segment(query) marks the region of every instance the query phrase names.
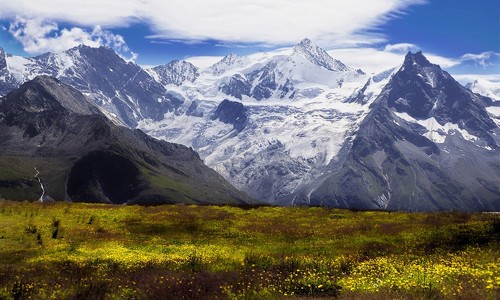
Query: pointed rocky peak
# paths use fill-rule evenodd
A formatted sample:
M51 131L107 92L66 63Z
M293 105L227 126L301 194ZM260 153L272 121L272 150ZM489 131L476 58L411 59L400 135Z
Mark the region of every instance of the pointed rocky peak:
M227 55L218 62L209 67L214 75L219 75L224 73L229 70L234 66L242 65L246 62L245 61L244 57L239 56L234 53L232 53Z
M295 48L308 49L320 48L313 42L309 38L305 38L295 46Z
M231 53L227 55L220 61L228 65L230 65L236 61L240 58L237 54L233 53Z
M186 76L190 75L189 76L188 80L193 81L199 76L199 71L198 67L197 67L191 63L183 60L175 60L165 65L168 69L170 69L178 73L185 74Z
M298 44L293 48L295 53L297 53L303 56L308 60L313 63L326 69L332 71L348 71L351 69L338 60L333 59L327 52L318 46L308 38L305 38Z
M437 65L430 63L420 52L408 54L402 67L394 74L377 101L387 106L397 114L402 113L408 115L413 123L418 122L425 124L433 123L437 126L455 126L466 131L471 135L478 137L487 141L489 147L494 149L499 148L488 132L497 127L489 115L482 100L459 83L450 75Z
M423 67L427 67L434 66L436 65L431 64L423 54L421 51L415 52L417 53L412 53L410 50L405 57L404 64L403 63L404 66L417 65Z
M114 61L122 63L127 64L127 62L117 54L114 50L110 48L105 46L95 47L88 46L84 44L80 44L80 45L72 48L64 52L68 55L73 56L84 57L93 61L110 61L108 62Z
M389 83L391 87L396 89L390 93L395 95L402 92L406 95L398 95L403 97L395 101L401 103L407 103L412 102L411 106L421 106L422 116L426 116L432 110L437 108L436 104L437 98L433 95L438 93L445 86L449 88L459 89L462 86L456 82L449 74L441 69L439 65L435 65L428 61L426 57L420 51L415 53L410 52L405 56L404 63L394 75ZM395 91L401 89L399 93Z
M158 66L153 68L153 71L156 73L156 77L162 84L166 85L171 84L180 85L186 81L194 82L200 74L198 68L192 64L186 61L180 60L174 60L167 64Z
M62 112L66 110L70 112L82 115L89 115L100 113L96 107L89 103L85 96L76 90L54 78L45 75L41 75L26 83L22 84L20 88L7 95L7 99L2 104L28 112L39 113L49 111L58 111Z

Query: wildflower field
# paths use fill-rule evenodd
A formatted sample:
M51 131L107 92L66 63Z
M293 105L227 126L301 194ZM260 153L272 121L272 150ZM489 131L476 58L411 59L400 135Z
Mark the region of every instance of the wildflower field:
M297 298L380 299L500 299L500 216L495 214L364 212L317 208L286 208L264 207L248 209L232 207L172 205L151 207L64 203L37 203L0 201L0 299L293 299Z

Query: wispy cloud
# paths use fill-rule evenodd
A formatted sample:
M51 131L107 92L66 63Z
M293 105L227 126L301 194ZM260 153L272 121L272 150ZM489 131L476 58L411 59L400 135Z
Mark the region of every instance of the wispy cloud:
M380 25L402 14L410 6L425 3L425 0L352 0L348 1L334 0L237 0L166 0L88 0L84 1L70 0L47 0L43 1L17 0L4 2L0 11L0 18L13 18L21 16L74 24L76 26L93 28L98 25L108 28L125 27L133 23L146 23L153 31L152 38L196 41L213 40L234 44L257 43L273 45L290 45L307 36L323 46L343 47L379 43L385 41L385 36L373 30Z
M402 64L405 55L410 51L414 52L421 49L416 45L407 43L401 43L399 44L388 44L381 48L365 47L337 49L328 52L332 57L336 58L353 67L360 68L369 73L377 73L397 66ZM423 53L431 62L439 65L445 68L453 67L461 63L460 59L444 57L433 53Z
M395 67L402 63L407 52L410 51L414 52L421 50L418 45L407 43L399 44L388 44L381 48L365 47L338 49L327 51L331 56L340 60L353 67L360 68L369 73L375 73ZM468 53L458 57L445 57L437 54L424 51L424 55L428 58L431 63L437 64L448 71L454 76L462 81L470 80L473 78L487 77L494 81L498 81L500 74L498 66L500 66L500 53L490 52L485 52L477 54ZM470 66L472 64L480 67L483 75L472 75L470 72L478 69Z
M410 51L414 52L419 50L419 48L417 45L409 43L401 43L397 44L388 44L384 47L384 51L387 52L402 54L405 54L409 52Z
M17 17L10 25L8 30L13 36L17 40L23 45L24 50L28 53L36 54L46 52L60 52L79 45L84 44L93 47L106 46L112 49L127 60L133 61L137 58L137 54L131 51L124 40L122 36L114 34L108 30L104 30L98 25L94 27L92 31L88 31L78 27L66 28L60 29L57 23L40 19L30 19Z
M466 84L474 81L479 79L480 80L486 80L491 82L500 83L500 74L456 74L452 76L456 79L456 80L465 85Z
M494 64L493 60L498 60L500 57L500 53L496 53L492 51L488 51L490 52L485 52L477 54L467 53L469 54L465 54L459 58L463 61L471 61L485 68Z

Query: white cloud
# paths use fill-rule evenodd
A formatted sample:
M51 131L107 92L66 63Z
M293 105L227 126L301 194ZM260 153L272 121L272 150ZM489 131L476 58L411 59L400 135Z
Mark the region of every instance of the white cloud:
M480 79L486 80L491 82L500 83L500 74L453 74L453 77L462 84L464 85L468 83L472 82L478 79L482 80Z
M404 54L398 54L374 48L346 48L344 49L339 49L327 51L332 57L341 61L349 66L356 68L360 68L368 74L377 73L402 64L404 58Z
M388 44L382 49L372 48L368 47L362 48L352 48L338 49L327 51L331 56L342 61L351 67L360 68L369 74L372 73L377 73L397 66L403 63L404 58L408 51L418 51L419 47L413 44L403 43L401 44ZM444 68L452 67L460 63L460 60L456 59L443 57L432 53L423 53L432 63L437 64Z
M409 52L410 51L414 52L419 50L418 46L415 45L410 43L400 43L398 44L388 44L384 47L384 51L389 52L391 52L401 54L405 54Z
M60 30L56 23L39 19L29 19L17 17L10 25L9 31L23 46L24 51L32 54L36 54L46 52L60 52L82 44L93 47L106 46L112 49L127 60L134 61L138 55L129 49L122 36L113 34L110 31L104 30L98 25L90 32L78 27L73 27L69 29L64 28Z
M371 48L367 47L338 49L327 51L331 56L343 62L349 66L361 69L369 74L372 73L377 73L397 66L403 63L405 55L410 51L415 52L420 48L416 45L404 43L402 44L386 45L383 49ZM437 64L444 68L452 67L460 63L460 60L441 56L431 53L423 53L431 63Z
M469 53L463 55L460 59L463 61L472 61L478 64L484 68L485 68L494 64L488 60L495 59L496 57L496 59L500 58L500 53L496 53L492 51L488 51L490 52L485 52L477 54L473 54Z
M425 53L424 51L424 54L431 63L439 65L443 68L450 68L458 65L462 63L460 59L444 57L439 55L430 53Z
M88 27L99 25L109 28L127 26L135 22L145 23L154 30L153 39L205 40L209 39L241 44L252 43L275 45L290 45L308 36L322 46L343 46L364 45L382 42L386 38L379 33L373 33L373 29L390 19L402 14L408 6L425 3L425 0L352 0L348 1L334 0L237 0L166 0L88 0L84 1L68 0L46 0L42 1L16 0L3 2L0 11L0 18L13 18L17 16L34 17Z

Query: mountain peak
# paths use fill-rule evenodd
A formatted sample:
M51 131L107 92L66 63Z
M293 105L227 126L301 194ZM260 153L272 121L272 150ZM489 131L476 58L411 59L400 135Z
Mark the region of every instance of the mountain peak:
M245 62L244 58L234 53L230 53L214 64L210 67L214 75L219 75L224 73L229 70L232 66L241 64Z
M304 38L297 46L306 47L304 48L311 47L311 45L317 46L308 38Z
M234 53L231 53L227 55L223 57L224 58L220 61L226 63L228 65L229 65L235 62L239 57L238 55Z
M348 67L338 60L333 59L326 51L318 46L308 38L305 38L298 44L293 48L294 52L305 57L309 61L326 69L331 71L342 72L350 70Z
M11 99L18 99L11 104L16 106L22 110L28 112L57 111L63 108L71 112L83 115L99 114L99 110L87 101L86 97L78 91L62 83L58 80L52 77L45 75L39 75L32 80L22 84L19 89L7 95L7 102Z
M199 75L198 68L189 62L182 60L174 60L164 65L157 66L152 69L156 74L155 78L163 84L166 85L171 84L180 85L187 81L194 82Z
M294 46L294 50L298 52L308 52L312 54L315 53L320 53L328 55L324 50L314 43L311 39L307 38L304 38L304 39Z
M420 51L413 53L410 50L405 57L404 64L405 65L419 65L423 67L429 66L433 66L432 65L423 54L421 51Z

